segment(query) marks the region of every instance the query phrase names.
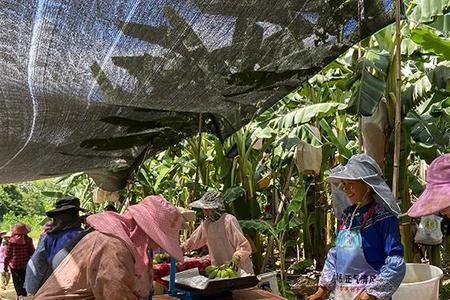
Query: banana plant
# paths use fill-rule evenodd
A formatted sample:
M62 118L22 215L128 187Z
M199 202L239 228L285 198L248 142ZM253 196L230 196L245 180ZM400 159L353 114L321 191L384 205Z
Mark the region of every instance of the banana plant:
M75 174L64 176L59 178L55 180L55 186L60 186L62 190L47 190L41 192L43 195L54 199L60 198L65 196L72 195L78 197L80 200L81 207L88 209L92 213L97 212L98 206L94 203L93 196L93 190L95 187L95 183L87 174L83 173L75 173Z
M250 229L260 232L268 236L273 236L280 256L281 281L285 282L287 273L286 260L285 262L287 248L289 244L286 241L286 237L290 231L298 231L300 228L302 223L300 217L300 209L305 201L307 191L303 188L299 188L296 194L290 202L286 209L283 213L277 224L267 220L254 219L250 220L241 220L240 224L243 228ZM284 290L284 296L291 296L288 290Z

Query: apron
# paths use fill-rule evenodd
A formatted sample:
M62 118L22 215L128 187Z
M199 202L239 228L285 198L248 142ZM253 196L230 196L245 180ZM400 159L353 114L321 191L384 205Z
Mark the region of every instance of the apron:
M363 216L363 222L359 230L350 230L357 207L351 216L350 225L346 228L346 221L344 221L338 234L336 242L336 271L337 275L335 293L336 300L354 300L363 290L364 292L366 286L374 281L379 273L366 261L362 246L362 238L360 233L367 221L374 211L373 204Z

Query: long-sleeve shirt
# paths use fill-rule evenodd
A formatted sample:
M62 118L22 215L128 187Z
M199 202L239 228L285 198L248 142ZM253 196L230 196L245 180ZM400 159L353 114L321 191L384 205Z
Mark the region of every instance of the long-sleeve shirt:
M78 237L82 231L82 227L75 227L58 231L42 235L37 246L36 250L28 262L27 266L24 286L29 294L35 294L53 271L53 259L57 253L63 249L74 238Z
M365 290L369 294L374 296L378 299L389 299L399 286L405 274L406 269L403 257L403 249L400 236L398 219L381 204L375 203L373 215L369 218L361 232L363 250L366 261L376 270L380 272L375 281L368 285ZM319 284L329 290L334 290L336 283L336 251L334 247L329 250L328 254ZM351 229L360 229L363 222L363 217L371 205L367 205L359 208L355 214ZM349 226L351 215L357 206L353 205L346 209L340 222L346 222L346 226Z
M1 245L0 248L0 272L3 272L5 264L4 265L6 255L7 247L6 245Z
M34 253L28 262L25 275L25 281L24 286L28 294L35 294L52 272L52 268L48 262L48 257L47 253L45 249L45 234L39 241Z
M186 251L189 251L197 249L207 245L212 265L221 265L230 261L235 255L240 257L239 267L247 273L254 273L252 263L250 258L251 252L251 247L248 241L243 234L240 226L237 220L233 215L225 213L219 220L212 222L208 220L203 221L199 227L194 231L187 241L182 244L182 248Z
M7 247L7 250L5 260L5 265L13 269L26 269L27 263L30 258L34 252L35 249L31 238L25 235L25 244L19 244L10 242Z
M58 266L37 293L33 299L36 300L53 300L76 299L90 300L95 299L108 299L137 300L149 295L152 279L151 266L149 266L149 271L141 276L135 275L134 260L133 255L126 246L124 242L117 238L95 231L84 236L69 254Z
M78 236L83 230L81 227L74 227L68 229L56 231L57 232L50 232L45 235L44 238L45 249L47 254L47 260L50 266L52 263L53 257L63 248L74 238Z

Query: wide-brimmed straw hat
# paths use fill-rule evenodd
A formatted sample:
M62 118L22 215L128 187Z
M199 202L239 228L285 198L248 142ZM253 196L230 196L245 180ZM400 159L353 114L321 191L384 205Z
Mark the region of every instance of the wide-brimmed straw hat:
M56 215L60 214L69 210L78 210L83 212L87 212L87 210L80 207L80 202L79 198L71 196L66 196L68 197L59 198L55 204L55 209L46 212L47 217L53 217Z
M190 205L192 208L203 209L215 209L222 208L223 206L223 196L221 192L206 192L200 199L191 203Z
M427 171L426 181L427 183L425 189L418 199L406 213L411 217L418 217L433 214L450 207L450 154L446 154L438 157L432 162Z
M156 243L177 260L183 261L183 253L179 244L179 232L184 221L182 216L175 206L170 203L161 196L153 195L155 196L149 196L139 203L139 204L128 207L128 212L133 218L139 227Z
M12 233L13 232L9 231L5 233L0 236L2 238L11 238L12 237Z
M400 215L401 211L398 205L394 200L391 190L382 177L382 171L374 159L365 154L359 154L351 157L346 165L340 165L332 169L327 181L332 183L333 205L335 214L339 219L342 215L344 210L352 204L346 193L339 188L338 185L342 180L361 180L371 187L374 192L374 199L376 201L384 206L396 216Z
M16 224L15 224L12 229L12 231L11 229L12 235L23 235L27 234L31 231L31 227L30 226L20 222Z

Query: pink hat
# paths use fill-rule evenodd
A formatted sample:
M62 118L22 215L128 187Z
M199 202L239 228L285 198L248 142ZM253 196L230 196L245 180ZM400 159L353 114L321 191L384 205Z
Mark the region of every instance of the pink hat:
M179 244L179 234L183 221L182 215L180 213L176 208L161 196L149 196L139 203L139 204L128 207L128 212L133 218L138 226L156 243L177 260L183 261L183 253Z
M123 241L135 258L135 268L136 274L143 274L149 264L147 252L148 242L149 237L156 243L179 261L183 261L183 255L179 243L179 232L183 219L181 215L176 208L161 196L149 196L138 204L130 206L124 215L109 211L91 215L87 217L87 223L97 231L116 237Z
M433 214L443 210L450 206L450 154L446 154L438 157L433 161L427 171L427 177L426 179L427 183L424 191L416 202L412 206L407 213L410 217L418 217Z

